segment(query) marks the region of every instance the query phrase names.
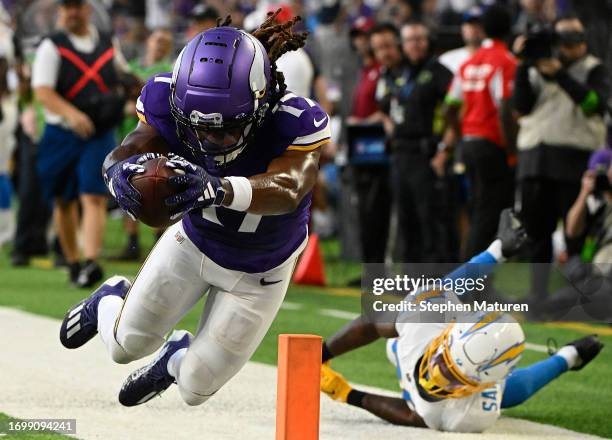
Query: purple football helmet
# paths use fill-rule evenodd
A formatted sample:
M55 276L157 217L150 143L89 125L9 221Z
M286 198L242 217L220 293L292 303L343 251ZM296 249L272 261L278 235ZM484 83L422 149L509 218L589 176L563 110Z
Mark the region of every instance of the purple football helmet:
M265 117L269 104L271 67L269 58L263 45L253 36L235 28L225 26L213 28L197 36L189 42L180 54L175 63L172 80L172 91L170 99L171 112L177 124L177 130L180 140L196 151L201 151L208 155L213 155L218 162L224 163L235 159L244 149Z

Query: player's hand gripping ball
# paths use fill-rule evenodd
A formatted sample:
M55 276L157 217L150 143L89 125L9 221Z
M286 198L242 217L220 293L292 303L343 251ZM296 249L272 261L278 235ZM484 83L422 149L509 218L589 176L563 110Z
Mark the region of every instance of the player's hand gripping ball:
M192 163L181 157L176 155L171 155L166 166L181 174L173 176L168 179L170 186L174 189L175 193L166 199L166 203L173 217L181 217L186 213L194 209L202 209L211 206L220 206L225 193L219 190L222 186L221 179L215 176L210 175L204 168Z
M153 153L146 153L148 154L135 155L116 163L107 169L104 175L104 179L109 191L118 203L119 207L125 211L134 221L139 215L141 207L141 197L137 190L132 186L129 180L133 175L144 172L144 168L142 165L145 161L161 156Z
M164 200L174 193L168 182L168 178L183 173L166 166L167 158L157 153L147 153L140 155L136 155L115 164L106 171L105 180L110 192L117 201L120 207L134 219L139 219L144 223L153 227L165 227L178 220L180 216L173 217Z

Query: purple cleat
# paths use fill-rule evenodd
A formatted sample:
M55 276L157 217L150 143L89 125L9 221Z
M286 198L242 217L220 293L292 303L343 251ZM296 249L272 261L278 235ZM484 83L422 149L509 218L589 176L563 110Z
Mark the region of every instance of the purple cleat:
M170 336L154 360L147 365L136 370L126 379L119 393L119 402L125 406L134 406L142 404L159 395L165 391L171 384L175 383L175 378L170 375L167 367L170 357L180 349L189 347L192 336L188 331L175 331Z
M126 278L121 276L113 276L107 280L95 291L88 297L69 310L65 316L60 329L60 340L63 346L69 349L74 349L82 346L97 334L98 312L98 305L101 299L106 296L114 295L124 299L128 291L131 286L131 282Z

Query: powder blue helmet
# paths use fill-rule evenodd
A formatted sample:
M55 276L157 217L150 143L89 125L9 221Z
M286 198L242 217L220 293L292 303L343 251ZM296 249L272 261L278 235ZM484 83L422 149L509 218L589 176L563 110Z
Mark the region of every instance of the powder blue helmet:
M172 91L170 99L171 112L177 124L177 130L180 140L194 150L215 156L218 161L227 162L236 158L244 149L265 117L269 105L271 68L269 58L263 45L253 36L235 28L224 26L213 28L200 34L190 41L182 51L175 63L172 80Z

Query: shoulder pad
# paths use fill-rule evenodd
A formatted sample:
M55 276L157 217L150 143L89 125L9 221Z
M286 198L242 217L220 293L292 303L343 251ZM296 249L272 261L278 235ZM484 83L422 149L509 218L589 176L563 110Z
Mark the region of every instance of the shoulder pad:
M136 109L141 120L148 123L150 119L155 118L166 117L170 115L170 107L169 103L171 78L171 73L163 73L154 76L149 79L143 88L136 104Z
M331 136L330 125L330 118L318 103L310 99L301 97L291 93L287 93L278 103L273 110L281 135L287 139L288 146L287 150L308 151L313 150L330 141Z

